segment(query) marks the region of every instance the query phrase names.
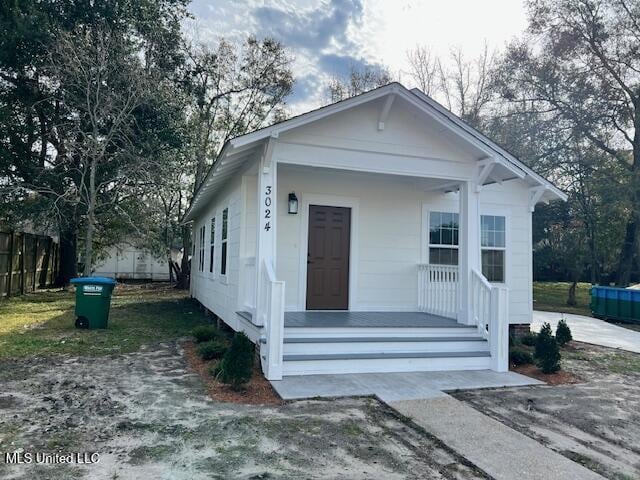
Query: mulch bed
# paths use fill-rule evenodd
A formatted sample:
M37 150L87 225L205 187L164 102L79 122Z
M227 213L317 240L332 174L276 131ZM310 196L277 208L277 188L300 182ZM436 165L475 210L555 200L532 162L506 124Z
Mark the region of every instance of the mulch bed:
M217 364L219 360L204 361L196 354L196 343L192 341L188 341L183 344L185 351L185 356L189 365L195 372L199 374L207 389L209 396L216 401L255 405L282 405L283 401L273 389L260 370L259 365L254 365L254 372L252 378L242 391L234 391L231 387L216 380L209 372L211 368Z
M584 382L584 380L572 373L561 370L552 374L544 374L536 365L530 364L529 365L511 366L510 370L526 376L531 377L551 385L575 384Z

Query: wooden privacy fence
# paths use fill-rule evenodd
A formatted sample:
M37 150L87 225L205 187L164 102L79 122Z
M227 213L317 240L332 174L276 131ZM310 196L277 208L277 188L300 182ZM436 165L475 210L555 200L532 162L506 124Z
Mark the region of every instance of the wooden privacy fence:
M32 292L38 289L50 287L55 284L59 268L59 245L51 237L31 234L22 232L0 232L0 296L7 297Z

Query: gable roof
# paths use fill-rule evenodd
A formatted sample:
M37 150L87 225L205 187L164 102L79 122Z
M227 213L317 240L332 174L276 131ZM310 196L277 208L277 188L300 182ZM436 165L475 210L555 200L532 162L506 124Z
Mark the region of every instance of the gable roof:
M303 113L288 119L231 139L225 143L202 183L195 193L191 204L183 218L183 222L192 221L195 212L201 207L204 200L215 192L218 185L239 170L244 160L259 149L271 137L277 138L279 134L308 124L357 106L388 95L398 95L434 120L445 126L458 136L482 151L490 158L513 173L515 178L530 179L545 192L558 199L567 200L567 195L549 181L532 170L510 153L418 89L409 90L399 83L394 82L359 95ZM219 168L226 165L225 175L217 175Z

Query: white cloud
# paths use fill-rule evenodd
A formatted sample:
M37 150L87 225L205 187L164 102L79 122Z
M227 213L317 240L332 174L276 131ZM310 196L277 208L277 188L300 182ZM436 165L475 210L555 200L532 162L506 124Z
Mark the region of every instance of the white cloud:
M419 44L429 46L433 53L445 58L453 47L460 47L468 58L478 56L486 41L491 49L501 49L506 42L526 29L526 18L523 0L332 0L249 0L194 0L190 8L196 19L198 39L214 42L221 37L240 42L250 34L260 37L272 36L282 41L295 59L293 68L297 83L294 93L290 99L290 109L295 113L317 107L324 102L326 85L331 76L343 74L350 64L384 64L404 82L408 82L406 56L406 51ZM194 27L186 26L187 32Z

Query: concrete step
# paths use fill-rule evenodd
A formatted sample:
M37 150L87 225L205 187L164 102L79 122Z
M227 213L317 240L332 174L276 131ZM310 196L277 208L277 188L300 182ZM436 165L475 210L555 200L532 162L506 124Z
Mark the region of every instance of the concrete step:
M455 352L405 352L306 354L284 354L283 371L284 375L301 375L320 374L394 372L427 371L458 370L472 370L489 369L491 365L491 358L488 351Z
M284 339L284 354L321 354L399 352L455 352L488 351L488 342L480 336L428 337L417 337L345 337L341 338L321 337L297 337Z
M377 327L335 327L329 328L307 327L285 327L284 338L350 338L363 337L367 338L376 337L386 338L427 337L447 337L460 336L469 337L478 335L478 329L474 326L469 326L462 325L453 327L403 327L399 328Z

